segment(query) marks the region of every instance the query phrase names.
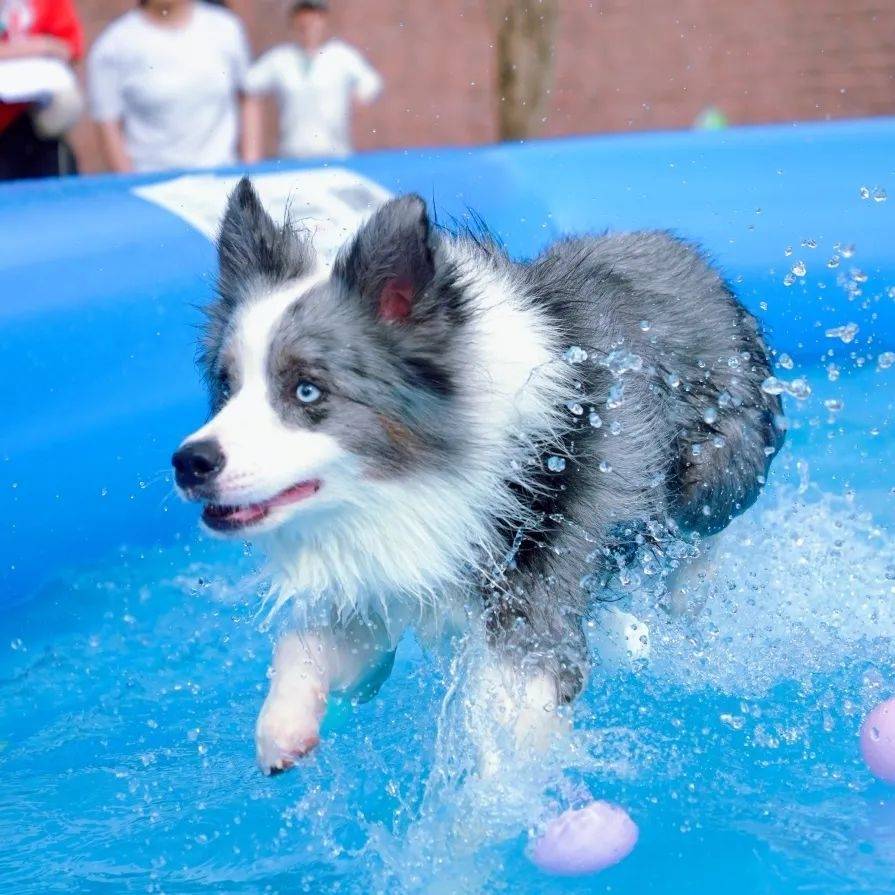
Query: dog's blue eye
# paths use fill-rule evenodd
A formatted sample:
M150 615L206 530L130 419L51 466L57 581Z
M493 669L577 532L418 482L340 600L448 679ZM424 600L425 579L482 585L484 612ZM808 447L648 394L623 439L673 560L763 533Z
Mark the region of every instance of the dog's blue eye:
M322 396L322 392L317 386L310 382L306 381L301 381L296 388L296 396L300 402L308 404L318 401Z

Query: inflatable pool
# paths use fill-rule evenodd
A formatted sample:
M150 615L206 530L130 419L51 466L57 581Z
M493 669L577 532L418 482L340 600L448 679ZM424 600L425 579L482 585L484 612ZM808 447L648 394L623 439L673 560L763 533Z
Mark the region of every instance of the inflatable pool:
M443 672L407 641L381 699L357 709L309 763L274 781L259 777L253 765L251 733L269 648L254 595L240 585L255 561L240 548L201 540L193 509L177 502L167 467L171 451L204 411L205 397L193 362L198 310L213 290L213 230L236 171L18 184L0 188L0 380L3 384L0 599L0 767L5 791L0 810L0 887L4 891L268 892L272 891L615 892L895 892L895 791L873 781L860 759L858 730L865 711L895 690L895 133L895 119L692 133L580 138L498 147L381 152L329 165L265 164L252 172L268 206L319 227L320 248L330 251L371 206L389 194L416 190L432 202L443 224L477 212L515 255L527 256L561 233L655 227L669 229L704 246L769 332L791 423L790 438L766 495L725 533L712 580L704 582L709 610L687 627L662 618L635 587L629 605L651 630L650 662L597 673L576 711L577 738L560 788L584 787L624 804L642 831L636 851L616 868L577 882L542 875L524 858L525 829L533 820L522 793L509 807L472 812L459 781Z

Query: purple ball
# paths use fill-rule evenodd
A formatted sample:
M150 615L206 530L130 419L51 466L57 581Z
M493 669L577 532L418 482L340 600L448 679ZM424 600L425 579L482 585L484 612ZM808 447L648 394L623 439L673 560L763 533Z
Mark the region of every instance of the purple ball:
M639 837L638 827L622 807L605 801L594 801L579 809L570 809L549 821L543 833L530 844L528 852L529 858L539 869L552 874L569 876L595 873L622 861L633 849Z
M891 698L878 705L869 712L862 724L860 734L860 747L865 762L872 773L878 778L889 783L895 783L895 698Z

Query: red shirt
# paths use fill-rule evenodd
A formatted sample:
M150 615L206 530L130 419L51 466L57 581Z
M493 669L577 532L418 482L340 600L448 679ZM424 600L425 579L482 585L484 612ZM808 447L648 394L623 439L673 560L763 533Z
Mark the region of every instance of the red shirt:
M13 41L21 37L43 35L56 37L66 42L70 49L73 62L83 55L83 33L72 0L0 0L0 41ZM23 112L27 105L22 103L8 104L0 103L0 132L4 129Z

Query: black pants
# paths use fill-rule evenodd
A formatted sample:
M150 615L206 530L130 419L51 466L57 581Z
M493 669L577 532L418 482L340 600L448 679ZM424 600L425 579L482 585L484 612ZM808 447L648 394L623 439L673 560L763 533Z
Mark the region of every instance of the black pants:
M55 177L77 173L77 164L72 150L64 140L40 138L35 132L30 114L23 113L0 133L0 181L27 178Z

